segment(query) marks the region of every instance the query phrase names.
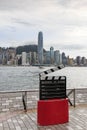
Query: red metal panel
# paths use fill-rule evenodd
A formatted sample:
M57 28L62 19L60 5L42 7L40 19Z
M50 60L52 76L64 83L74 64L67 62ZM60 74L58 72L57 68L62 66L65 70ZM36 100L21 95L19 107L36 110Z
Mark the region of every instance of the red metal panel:
M68 110L69 112L68 107L68 99L57 99L53 100L39 100L38 102L37 117L37 123L40 125L52 125L65 123L69 121L69 114Z

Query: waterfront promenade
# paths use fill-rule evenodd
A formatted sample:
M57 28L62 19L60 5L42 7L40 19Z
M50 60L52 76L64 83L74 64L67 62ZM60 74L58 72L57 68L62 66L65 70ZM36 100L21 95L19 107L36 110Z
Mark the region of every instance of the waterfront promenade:
M39 126L37 123L37 110L35 109L28 110L26 113L23 111L17 111L13 112L1 113L0 116L0 130L87 130L87 106L85 106L79 105L81 106L76 106L75 108L71 107L69 109L69 122L64 124L53 125L47 126Z
M73 105L73 100L75 99L76 106L77 107L70 106L70 103L69 106L69 121L68 123L55 125L49 126L39 126L37 123L37 102L39 99L39 92L38 90L24 91L6 92L0 92L0 130L87 130L87 89L85 88L83 89L74 89L74 91L70 90L67 90L67 93L69 93L72 91L72 92L69 96L69 98ZM23 95L26 95L26 100L27 112L24 111L24 108L22 100ZM74 97L72 96L75 96L75 98ZM73 93L74 92L76 93Z

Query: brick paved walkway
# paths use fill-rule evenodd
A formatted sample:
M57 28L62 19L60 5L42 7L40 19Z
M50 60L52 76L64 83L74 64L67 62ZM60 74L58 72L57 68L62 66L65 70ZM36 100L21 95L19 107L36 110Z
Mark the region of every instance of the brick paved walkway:
M37 123L37 117L36 110L30 110L27 112L26 113L22 111L19 111L11 113L12 112L2 113L0 115L0 130L87 130L87 105L85 106L78 106L75 108L71 108L70 106L69 113L69 123L64 124L60 125L46 126L38 126Z

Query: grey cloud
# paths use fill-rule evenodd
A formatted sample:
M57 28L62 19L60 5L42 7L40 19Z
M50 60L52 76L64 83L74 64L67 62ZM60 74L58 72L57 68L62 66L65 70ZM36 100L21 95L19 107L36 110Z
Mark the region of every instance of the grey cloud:
M85 0L58 0L57 3L62 6L65 7L74 8L78 8L82 7L87 6L87 1Z
M18 2L16 5L16 1L10 0L0 0L0 10L12 10L18 7Z
M26 20L14 18L12 18L12 22L14 23L21 24L25 26L36 26L36 24L34 24L30 22L29 22Z
M73 20L72 18L70 19L68 18L70 17L66 18L66 21L64 18L64 21L60 21L62 22L58 24L61 25L66 29L69 30L69 29L73 29L75 27L79 27L77 28L82 27L87 27L87 19L84 20L82 19L77 20L79 19L77 18Z
M81 50L87 48L87 46L80 45L76 44L65 44L67 45L62 44L62 46L60 43L59 47L60 49L69 50Z
M29 9L30 8L31 9L37 5L39 4L37 3L41 1L37 0L38 1L34 0L33 1L31 0L0 0L0 10L7 10L8 11L13 10L17 9L15 10L21 10L19 9L23 10L28 8Z
M63 6L67 6L71 1L72 0L58 0L57 3Z
M21 10L19 9L23 10L26 9L30 10L34 10L41 7L42 6L46 6L44 7L48 6L53 5L56 7L60 5L66 8L67 6L68 8L75 7L77 8L83 6L87 6L87 1L85 0L53 0L55 1L49 0L0 0L0 10L9 10L7 11L16 9Z

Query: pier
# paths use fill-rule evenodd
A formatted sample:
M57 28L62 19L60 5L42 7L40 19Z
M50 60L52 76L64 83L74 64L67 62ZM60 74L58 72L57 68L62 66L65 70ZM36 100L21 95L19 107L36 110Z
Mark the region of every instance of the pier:
M69 122L64 124L53 125L49 126L39 126L37 123L37 102L39 98L39 90L20 91L8 92L0 92L0 130L86 130L87 126L87 121L86 123L87 117L87 88L82 88L84 89L68 89L67 91L67 95L69 95L69 98L72 104L72 106L71 107L69 103ZM23 101L23 97L25 97L26 109L26 111L25 112ZM75 102L75 107L74 105Z

